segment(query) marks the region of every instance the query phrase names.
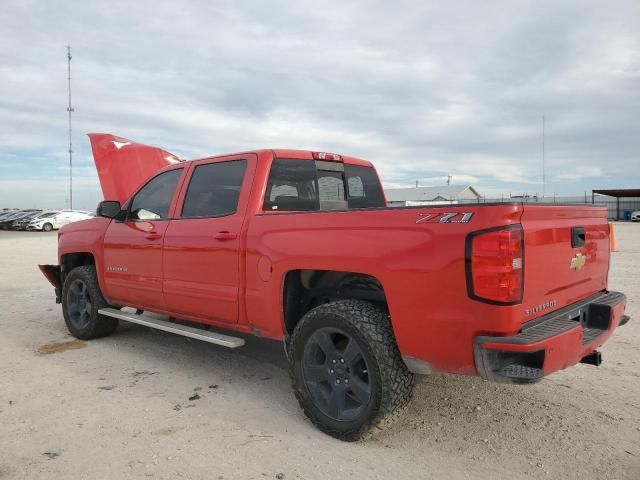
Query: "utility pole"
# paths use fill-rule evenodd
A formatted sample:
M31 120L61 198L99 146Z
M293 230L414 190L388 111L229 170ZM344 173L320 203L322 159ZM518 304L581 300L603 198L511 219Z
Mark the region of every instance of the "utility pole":
M71 52L71 47L69 44L67 47L68 71L68 105L67 109L68 115L68 122L69 144L69 209L73 209L73 199L72 176L72 131L71 122L73 109L71 101L71 61L72 57Z
M543 112L542 119L542 196L544 199L545 193L546 182L545 169L545 115Z
M447 186L450 186L451 178L452 180L452 175L448 175L447 178Z

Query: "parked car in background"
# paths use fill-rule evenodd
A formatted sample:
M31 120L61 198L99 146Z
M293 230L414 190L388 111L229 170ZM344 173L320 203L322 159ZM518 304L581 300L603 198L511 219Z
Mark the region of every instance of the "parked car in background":
M39 212L42 210L29 209L23 210L18 211L14 214L4 218L0 222L0 228L5 230L10 229L14 221L22 218L34 212Z
M636 222L640 221L640 210L639 210L631 213L631 220L632 222Z
M13 215L18 211L14 209L12 210L5 210L0 213L0 221L1 221Z
M13 229L22 230L28 230L30 226L35 226L39 228L31 228L33 229L44 230L48 231L53 230L51 219L60 213L60 210L48 210L39 213L36 215L31 217L27 217L17 221L18 225ZM46 229L42 227L46 225Z
M32 219L37 217L43 213L42 210L37 210L28 213L14 220L10 226L10 230L26 230L26 227Z
M14 217L24 212L21 210L13 210L11 211L3 212L3 213L0 217L0 222L3 222L7 220L12 217Z
M71 223L81 220L85 220L94 217L91 212L76 210L63 210L57 212L53 215L45 217L37 217L32 219L26 227L27 230L34 230L49 231L60 228L65 225Z

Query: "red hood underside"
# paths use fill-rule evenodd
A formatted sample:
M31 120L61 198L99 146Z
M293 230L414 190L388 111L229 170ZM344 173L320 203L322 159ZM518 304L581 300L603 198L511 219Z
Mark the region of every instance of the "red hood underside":
M140 185L157 171L162 168L182 161L180 158L160 148L137 143L127 139L110 134L88 133L91 144L94 160L105 200L118 200L123 204Z

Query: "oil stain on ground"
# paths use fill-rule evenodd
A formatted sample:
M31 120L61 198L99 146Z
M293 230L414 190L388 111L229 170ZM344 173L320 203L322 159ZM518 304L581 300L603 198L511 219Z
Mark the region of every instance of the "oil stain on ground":
M42 345L35 351L39 355L46 355L63 352L69 350L85 348L87 346L87 342L81 340L75 339L66 341L50 343Z

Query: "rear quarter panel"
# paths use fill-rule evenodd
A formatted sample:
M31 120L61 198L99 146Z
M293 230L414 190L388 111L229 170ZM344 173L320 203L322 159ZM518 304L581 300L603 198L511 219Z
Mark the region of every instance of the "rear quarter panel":
M282 292L284 277L289 270L318 269L363 273L376 277L382 284L386 294L395 335L402 354L429 362L435 370L471 374L475 373L472 349L473 337L483 332L479 327L490 330L514 329L512 307L497 307L470 300L467 295L465 275L465 238L469 232L490 227L520 223L521 205L505 204L498 206L454 205L432 208L373 209L361 211L263 214L252 217L247 231L246 244L246 318L263 336L281 339L285 333L282 305ZM416 223L424 213L435 212L472 212L473 216L468 223Z

